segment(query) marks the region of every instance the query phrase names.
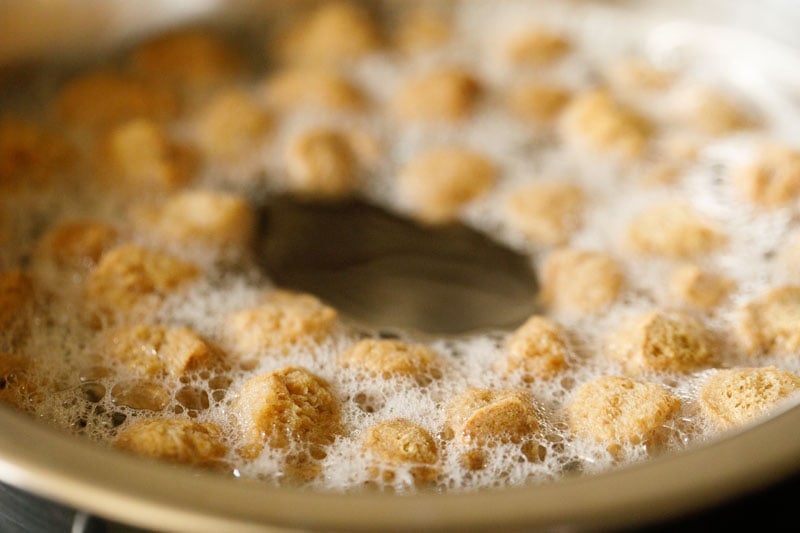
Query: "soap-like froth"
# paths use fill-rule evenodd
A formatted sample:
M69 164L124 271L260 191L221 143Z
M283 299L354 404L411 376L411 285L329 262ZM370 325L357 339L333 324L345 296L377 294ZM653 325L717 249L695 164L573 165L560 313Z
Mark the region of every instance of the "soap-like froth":
M716 367L769 366L800 373L799 355L760 349L755 359L730 334L740 322L740 311L776 286L791 284L791 274L777 260L794 228L788 208L762 209L755 202L745 203L733 176L756 157L765 135L792 139L776 117L766 114L760 129L713 137L701 142L696 157L681 156L668 186L645 184L649 160L624 164L600 153L588 155L562 137L562 130L532 127L492 100L495 89L530 80L517 64L498 60L502 35L534 25L547 27L570 41L569 52L538 74L573 94L582 94L632 50L677 74L674 82L662 90L640 94L626 103L660 124L687 86L721 83L725 93L752 95L751 105L768 111L771 92L749 93L747 85L727 76L729 64L704 62L713 51L677 56L659 43L670 41L659 23L608 7L512 2L464 2L454 15L451 40L406 62L381 51L340 68L335 74L295 70L260 91L256 106L274 106L281 114L256 152L221 167L215 163L199 169L192 186L231 190L253 200L262 189L281 191L285 149L298 134L313 129L356 130L381 141L382 151L357 192L376 204L410 214L397 197L397 175L410 161L434 146L458 146L481 154L497 168L491 187L465 204L455 217L528 254L541 273L552 244L536 242L508 220L508 195L522 187L564 179L581 191L580 221L554 241L575 250L598 250L618 262L623 281L600 313L578 313L556 306L548 313L569 336L566 346L568 363L542 380L528 365L508 365L510 331L452 338L428 338L404 333L399 341L424 344L443 361L433 379L366 371L337 361L358 343L387 333L336 325L308 342L288 342L278 350L247 349L227 359L224 367L149 376L147 385L125 390L120 386L143 378L120 363L94 364L87 349L97 334L81 316L84 280L79 277L48 286L47 305L32 309L35 335L0 334L0 352L14 351L2 376L7 391L21 356L35 415L108 446L129 428L148 420L186 419L218 428L225 444L213 458L241 475L276 484L298 481L323 490L351 490L375 481L373 460L362 453L368 428L402 419L433 439L438 455L433 489L457 491L554 481L577 472L594 473L651 457L653 451L633 439L616 444L615 452L569 427L565 413L581 386L603 376L624 374L626 364L604 353L607 333L655 309L676 304L670 279L679 263L669 254L632 254L625 238L638 215L666 202L687 201L695 215L725 231L725 244L692 258L701 270L731 280L731 291L702 316L705 329L724 340L714 351ZM228 317L261 306L275 288L244 256L236 266L135 232L119 207L126 203L80 188L66 196L55 187L32 196L19 191L13 200L27 209L10 209L12 198L0 198L4 215L0 271L18 269L35 239L60 222L90 216L114 227L123 238L194 264L202 276L164 298L146 319L169 328L187 328L215 345L230 349ZM244 438L236 421L237 398L248 380L289 367L301 368L327 382L340 408L335 437L313 446L290 440L282 449L266 445L254 459L241 457ZM522 443L500 439L482 448L480 469L463 461L464 441L448 433L446 405L469 389L500 391L522 387L539 417L535 431ZM452 125L423 126L397 120L380 111L415 74L460 64L479 80L484 94L469 106L469 118ZM676 415L658 429L666 453L715 435L715 429L694 416L701 386L714 371L696 367L677 375L656 365L642 379L664 388L681 401ZM416 490L414 464L391 464L392 479L379 481L400 490ZM112 110L78 113L70 107L76 127L112 121ZM659 152L660 140L636 138L635 145L650 160L677 156ZM297 96L292 87L314 79L318 90ZM694 46L679 35L671 35L676 46ZM673 242L649 233L644 242ZM720 38L719 50L735 45ZM644 229L659 232L659 223ZM755 64L751 76L762 74Z

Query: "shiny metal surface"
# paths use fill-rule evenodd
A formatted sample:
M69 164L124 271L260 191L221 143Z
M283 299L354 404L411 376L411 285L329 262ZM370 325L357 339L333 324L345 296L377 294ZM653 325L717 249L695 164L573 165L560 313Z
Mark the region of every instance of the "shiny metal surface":
M536 312L537 282L531 258L505 247L471 228L458 223L437 227L424 226L360 201L329 203L298 202L287 197L277 197L264 204L260 210L259 238L256 253L267 274L281 286L313 293L359 323L369 327L409 330L433 334L457 334L515 328Z

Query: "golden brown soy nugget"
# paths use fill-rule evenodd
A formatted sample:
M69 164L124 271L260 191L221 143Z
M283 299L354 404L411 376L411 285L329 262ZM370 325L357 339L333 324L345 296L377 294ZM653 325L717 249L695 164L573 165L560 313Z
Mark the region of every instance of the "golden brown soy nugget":
M639 254L663 256L674 258L688 258L716 251L727 242L727 237L715 228L713 224L686 204L679 201L665 201L651 206L635 215L629 224L627 232L627 242L631 249Z
M377 459L376 464L372 468L381 474L384 481L391 482L396 475L395 468L408 468L416 484L425 484L434 481L439 471L437 464L439 459L438 448L435 441L428 431L406 419L391 419L369 427L363 440L363 447Z
M238 89L226 89L214 95L210 100L197 114L196 123L198 130L198 144L203 154L211 160L218 161L231 161L246 155L257 147L262 140L268 136L274 124L274 120L270 113L257 104L247 93Z
M701 412L706 419L719 429L726 430L749 423L768 414L800 391L800 376L792 372L770 366L756 368L740 367L728 369L719 369L713 372L703 384L698 395L698 404Z
M186 246L199 246L221 251L244 251L251 242L255 229L255 215L252 207L246 198L239 194L207 189L194 189L176 193L168 198L162 205L152 208L143 208L134 214L136 221L159 241Z
M378 50L381 45L381 38L378 26L364 7L354 2L337 0L329 2L324 2L301 15L270 47L281 60L291 63L328 65L352 62Z
M505 59L510 63L517 66L534 67L542 67L551 65L561 60L572 50L572 44L568 37L559 32L542 27L533 27L515 33L506 41L502 52Z
M265 445L277 449L284 449L294 444L302 447L311 446L323 446L331 443L343 431L339 402L328 382L303 368L297 367L287 367L251 378L241 388L231 408L237 417L244 445L240 452L244 458L256 458Z
M551 252L546 258L541 269L541 286L540 300L548 309L573 314L596 313L606 308L617 300L625 284L624 274L618 262L611 256L603 252L570 248L561 248Z
M581 385L574 393L567 407L567 413L571 430L579 437L605 445L612 450L627 444L658 444L664 438L664 427L675 415L681 404L680 399L663 386L653 383L635 381L629 378L613 376L603 376Z
M741 309L736 331L738 339L746 353L753 356L762 355L785 355L794 354L800 351L800 287L789 285L773 288L748 303Z
M662 187L676 184L696 161L702 144L695 138L683 132L662 135L655 144L650 157L640 162L636 172L636 180L645 187Z
M264 302L255 307L238 311L228 316L225 321L225 335L233 350L239 354L252 354L267 350L287 351L294 346L320 342L331 334L338 320L338 315L335 309L325 305L312 295L282 291L276 291L267 296Z
M607 90L595 89L576 95L566 107L562 115L563 131L568 141L601 154L605 154L626 160L638 159L645 151L654 129L649 120L641 114L617 101Z
M627 57L613 64L608 73L608 77L613 86L619 89L634 93L649 93L665 91L672 87L676 80L676 72L665 68L661 68L641 57Z
M40 186L47 183L59 173L71 168L76 158L74 149L67 139L55 132L50 131L33 121L22 119L3 114L0 118L0 190L13 190L21 187Z
M445 435L453 435L458 446L463 450L460 456L460 460L463 466L471 470L480 470L485 466L486 448L498 444L519 444L524 455L532 458L531 451L536 444L534 437L540 426L539 415L534 404L533 398L529 392L518 390L497 390L470 388L452 400L445 409L447 419Z
M800 151L788 146L776 144L770 144L762 147L756 159L735 171L734 180L734 185L745 198L756 205L767 208L775 208L784 206L798 198L800 194Z
M362 111L368 104L367 96L357 85L342 74L330 69L311 67L284 67L268 75L262 84L264 97L267 104L280 111L317 110L344 112L353 112Z
M9 219L8 213L4 211L0 211L0 245L5 244L9 238L11 231L11 227L12 225Z
M148 317L160 304L165 297L178 291L197 278L200 273L199 268L193 264L164 253L133 244L123 244L112 249L102 255L98 264L91 273L86 286L86 298L87 304L94 314L94 319L127 322Z
M393 37L394 48L401 53L408 56L412 56L435 50L446 44L451 38L454 32L451 21L448 16L431 6L420 5L404 11L396 27Z
M573 232L580 227L583 208L585 204L585 195L581 187L576 184L560 180L543 180L517 188L509 195L507 203L507 216L512 227L519 230L530 240L535 243L548 246L565 244Z
M318 128L305 131L291 140L286 153L286 167L289 187L295 194L317 198L338 198L350 195L357 189L359 182L359 168L357 155L348 137L342 132L330 129Z
M51 263L60 269L85 271L96 265L102 255L117 243L119 236L118 230L112 225L103 221L87 219L75 219L61 222L53 226L37 240L36 253L37 258Z
M459 441L466 444L484 445L493 442L519 442L537 431L539 427L539 416L534 405L534 400L528 392L515 390L495 390L470 388L452 400L446 408L448 426Z
M386 148L381 135L364 129L349 128L343 132L350 147L357 159L361 169L368 170L375 169L381 162L385 156Z
M444 146L430 149L417 155L400 170L398 185L400 194L409 205L415 216L428 223L446 223L456 219L462 208L488 191L495 181L497 172L495 165L485 156L467 148L451 146Z
M24 409L29 400L29 396L33 391L33 384L30 378L30 374L33 368L32 362L30 358L15 354L0 352L0 404L4 403L20 409Z
M193 151L189 147L171 139L163 127L149 119L140 118L120 123L110 130L104 139L104 162L114 185L124 188L163 190L181 187L193 179L196 161Z
M435 351L425 345L394 340L370 339L363 339L352 346L339 357L339 363L346 368L352 368L375 376L379 376L385 379L393 377L407 377L415 379L418 383L424 383L442 375L443 361L441 356Z
M623 364L627 372L636 374L648 371L671 372L689 372L707 366L712 363L715 357L715 345L711 334L700 320L686 312L674 310L653 310L645 313L623 323L619 329L613 333L608 346L609 354Z
M131 52L129 60L133 70L144 77L172 84L185 89L204 89L227 82L241 75L244 69L244 62L237 50L220 34L209 29L199 28L186 28L161 34L137 45Z
M35 301L34 283L30 276L24 272L19 270L0 272L0 334L13 344L26 334L30 326L30 317Z
M506 343L503 357L495 363L494 368L497 372L505 373L520 372L524 381L529 382L552 378L567 367L567 362L570 352L566 333L558 323L548 318L536 315L531 317L510 336Z
M96 70L79 74L61 87L55 101L57 114L62 121L71 126L91 130L104 129L117 123L139 118L147 118L159 122L175 117L179 110L177 97L171 90L156 82L148 81L126 74L109 70Z
M402 84L393 97L391 104L393 113L403 121L412 121L439 122L437 121L451 122L464 119L473 113L482 92L481 83L474 75L464 68L452 66L444 66L413 75Z
M572 95L569 90L559 85L551 83L537 81L516 85L510 90L507 96L507 106L510 112L515 116L529 123L536 125L542 125L551 123L559 116L568 103Z
M719 136L734 133L738 131L756 127L758 122L738 101L716 90L698 89L687 95L685 105L679 114L683 123L694 131L711 136Z
M152 378L124 378L116 380L110 391L110 397L115 405L141 411L161 412L165 410L172 400L172 393L164 384Z
M723 302L736 285L733 280L725 276L711 271L705 270L694 264L684 264L674 269L670 277L669 288L671 297L684 305L698 309L711 310Z
M222 431L217 425L184 419L168 419L136 420L127 425L119 434L113 444L116 448L155 459L196 466L210 467L217 466L227 453L227 447L224 443Z
M186 327L172 327L142 324L118 327L103 331L96 340L92 349L106 363L118 364L144 377L158 377L164 375L179 378L191 373L215 369L221 362L223 354L195 331Z

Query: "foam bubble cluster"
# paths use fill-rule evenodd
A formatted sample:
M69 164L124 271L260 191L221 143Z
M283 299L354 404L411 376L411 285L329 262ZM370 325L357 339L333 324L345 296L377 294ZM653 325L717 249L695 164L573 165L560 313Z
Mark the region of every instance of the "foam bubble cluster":
M795 272L800 181L798 121L786 121L784 80L773 80L753 52L773 45L704 29L696 42L689 23L670 23L609 5L510 1L454 3L449 9L414 12L415 32L404 29L405 13L390 12L383 26L349 4L332 3L299 17L306 25L275 45L276 55L243 75L244 63L222 43L192 32L144 45L117 77L83 72L66 85L54 74L40 97L67 115L55 120L30 113L30 126L0 125L0 400L98 444L280 485L299 484L322 490L464 491L557 481L570 476L598 473L696 445L780 408L800 390L800 281ZM528 255L540 274L542 315L518 329L451 337L363 329L317 298L284 291L258 270L250 249L255 221L251 206L278 192L313 199L357 195L397 213L433 224L457 219ZM738 46L748 48L747 76L729 62ZM168 83L154 84L148 64L174 72ZM161 65L183 49L208 58ZM207 104L216 93L236 99ZM783 147L760 159L766 144ZM237 111L223 117L216 106ZM738 393L747 409L736 411Z

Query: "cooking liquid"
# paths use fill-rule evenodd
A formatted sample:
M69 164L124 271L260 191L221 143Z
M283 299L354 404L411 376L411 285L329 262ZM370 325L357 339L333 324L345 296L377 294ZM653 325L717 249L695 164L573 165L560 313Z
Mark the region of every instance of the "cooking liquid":
M457 3L457 37L443 49L406 61L386 53L370 57L353 66L351 74L379 102L387 100L408 74L431 65L456 63L468 67L487 85L489 94L525 76L497 60L495 44L516 27L541 26L563 32L573 40L574 52L544 76L577 90L595 85L615 60L634 55L681 74L673 87L662 93L639 96L638 105L665 125L686 91L696 86L713 86L740 100L758 116L763 127L703 141L697 158L673 186L648 187L638 182L640 168L577 152L551 132L531 128L488 99L471 120L456 127L397 127L381 115L347 118L303 111L283 119L275 136L238 166L204 168L193 186L236 190L256 199L281 189L280 147L294 133L309 125L329 124L368 131L385 144L386 154L361 192L374 203L402 214L407 208L396 200L394 182L399 166L426 146L451 142L470 146L490 157L502 171L495 190L469 205L461 220L513 248L529 253L537 268L547 251L531 244L505 221L505 194L517 186L548 177L567 177L584 187L588 201L583 225L569 240L572 247L606 251L621 259L628 283L623 295L606 313L583 317L551 315L576 337L568 369L555 378L524 383L516 375L502 376L491 369L502 356L506 331L480 332L445 338L400 331L371 331L347 323L319 346L296 349L287 355L265 355L234 364L228 387L215 386L208 376L164 382L172 395L162 412L142 411L115 404L109 392L125 371L114 378L85 376L87 347L94 333L81 319L79 284L47 284L56 275L30 261L33 241L53 221L84 216L103 219L124 227L124 199L104 196L86 184L68 191L48 191L0 197L12 231L0 253L0 271L31 265L52 295L34 317L34 331L21 350L47 370L40 387L54 390L33 406L35 417L106 446L132 419L184 416L221 425L230 448L226 473L282 484L286 451L267 448L257 460L245 461L237 455L237 432L231 402L246 379L289 365L302 366L329 381L341 402L346 432L325 450L321 474L308 484L315 489L344 491L362 488L371 478L361 442L368 426L400 416L421 425L435 437L440 453L442 475L434 490L464 490L556 481L570 475L598 473L647 459L658 452L638 443L613 456L603 446L573 436L565 423L563 408L577 386L601 375L623 375L620 365L603 356L603 341L623 320L664 303L670 260L627 256L621 241L631 216L663 198L681 198L727 233L729 244L723 251L705 256L700 265L737 281L732 297L706 316L707 327L720 333L732 330L739 307L773 286L800 281L797 271L782 261L781 252L796 235L796 205L767 211L745 204L729 184L733 171L755 154L763 140L790 141L798 135L798 110L791 93L799 63L789 50L737 31L658 19L600 4L504 2ZM458 445L444 435L444 405L467 387L502 388L518 385L533 392L543 415L538 460L524 456L516 444L490 446L485 468L473 472L463 466ZM202 253L177 247L168 251L199 263L207 276L184 294L169 299L157 318L161 324L188 326L210 340L219 340L224 316L255 304L271 283L247 256L233 265ZM367 379L335 364L338 355L362 337L391 336L428 344L447 358L447 371L424 387L402 379ZM648 373L645 379L665 385L684 401L665 451L674 453L718 436L696 413L695 394L709 370L684 374ZM720 367L773 365L800 373L800 354L750 359L732 347L718 354ZM405 491L416 490L410 472L397 467L393 488ZM193 133L189 124L174 123L175 134L191 139ZM192 402L176 392L188 387L195 388ZM47 98L52 84L39 85L42 98ZM148 244L145 234L132 239Z

